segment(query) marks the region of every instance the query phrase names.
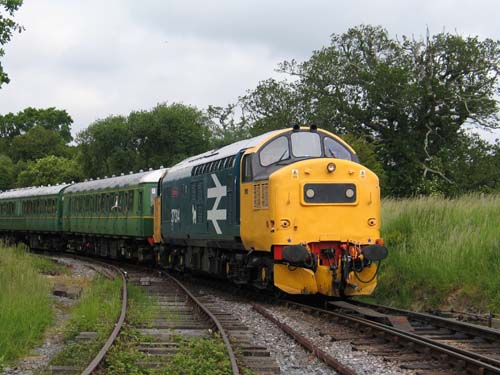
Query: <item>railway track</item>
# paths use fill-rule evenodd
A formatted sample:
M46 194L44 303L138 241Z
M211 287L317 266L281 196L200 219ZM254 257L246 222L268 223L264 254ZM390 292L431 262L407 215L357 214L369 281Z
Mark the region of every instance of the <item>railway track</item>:
M373 354L383 356L385 360L398 362L401 368L414 370L420 374L500 374L500 332L483 327L418 313L372 305L341 302L326 303L326 309L291 301L283 301L284 306L296 309L335 324L339 324L344 328L348 325L359 337L348 337L354 350L363 350ZM342 334L335 338L336 332L327 332L336 340L342 340ZM256 308L263 309L262 305Z
M117 275L122 278L122 304L119 318L113 330L103 346L96 356L87 367L80 375L89 375L93 373L97 368L100 364L118 336L125 320L127 309L128 293L127 286L127 282L124 273L119 269L115 266L98 262L99 264L104 265L109 269L114 270Z
M172 340L172 336L197 337L203 337L218 331L225 344L230 360L233 375L239 374L249 370L256 374L266 375L279 374L281 370L265 347L253 345L249 329L236 318L219 305L213 295L198 292L194 292L183 283L173 276L162 272L154 276L150 272L146 273L130 267L127 275L129 280L142 288L158 302L159 315L151 321L136 327L139 333L145 337L154 338L154 341L141 341L139 350L157 359L140 365L148 367L161 367L163 362L176 352L178 344Z
M500 331L484 327L431 315L354 301L325 302L324 308L292 301L282 301L283 306L309 314L338 325L337 329L326 332L334 340L349 340L354 351L366 351L376 356L382 356L385 361L394 361L401 369L410 370L417 374L500 374ZM210 293L192 292L173 276L163 273L153 273L128 266L128 279L158 300L158 310L163 312L162 316L135 328L146 337L155 339L141 341L139 350L155 359L141 365L148 367L159 367L177 350L178 344L171 339L173 334L187 337L208 336L213 332L220 332L230 358L233 374L239 374L242 369L248 369L258 374L280 374L280 369L266 348L253 346L248 328L221 307ZM350 375L356 373L310 340L277 319L261 305L255 304L254 309L271 320L299 343L340 374ZM100 359L96 358L92 363L95 368L105 355L104 347L100 353ZM165 311L176 318L170 320L165 318ZM114 327L115 339L119 328ZM350 326L351 332L345 333ZM86 370L83 374L92 374ZM240 353L235 357L234 352Z
M86 264L87 266L108 279L120 278L122 282L121 291L121 307L120 314L109 336L97 354L90 362L86 368L81 373L81 375L89 375L94 373L99 366L109 350L117 338L124 323L127 311L128 294L127 281L123 272L116 266L95 260L76 256L72 256L71 258L76 259ZM77 373L76 369L71 366L49 366L50 373L55 375ZM94 332L90 332L90 334L94 334Z
M176 353L179 348L178 338L210 337L217 331L225 344L230 361L233 375L240 374L233 348L227 334L218 317L214 314L180 282L172 276L165 274L156 276L129 268L127 272L129 281L139 286L156 301L158 314L152 321L141 323L135 327L142 337L138 350L149 355L151 360L140 365L144 367L161 368L172 355Z

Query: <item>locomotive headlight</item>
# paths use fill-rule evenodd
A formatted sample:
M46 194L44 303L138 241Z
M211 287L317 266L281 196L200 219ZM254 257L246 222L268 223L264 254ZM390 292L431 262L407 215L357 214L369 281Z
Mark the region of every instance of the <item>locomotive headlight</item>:
M306 190L306 194L307 198L311 199L314 198L315 194L315 191L311 188L310 188Z
M336 165L334 163L330 162L327 166L327 170L329 173L333 173L336 169Z
M348 198L352 198L353 197L355 193L353 189L351 188L347 188L345 192L345 196Z

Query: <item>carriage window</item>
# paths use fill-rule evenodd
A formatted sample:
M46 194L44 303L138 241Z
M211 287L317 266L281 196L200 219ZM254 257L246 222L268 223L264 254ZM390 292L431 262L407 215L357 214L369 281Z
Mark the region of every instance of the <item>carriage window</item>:
M138 210L140 213L143 209L143 192L141 191L139 191L138 198Z
M352 160L352 156L350 152L341 144L337 141L331 138L325 136L324 140L325 156L340 159L348 160Z
M293 133L291 135L292 153L294 157L320 157L322 153L321 150L321 144L320 137L318 133L306 132L299 132Z
M128 207L129 211L133 211L134 201L134 191L129 191L129 196Z
M265 167L285 159L289 159L290 157L288 141L286 137L282 136L273 140L262 149L260 153L260 164Z

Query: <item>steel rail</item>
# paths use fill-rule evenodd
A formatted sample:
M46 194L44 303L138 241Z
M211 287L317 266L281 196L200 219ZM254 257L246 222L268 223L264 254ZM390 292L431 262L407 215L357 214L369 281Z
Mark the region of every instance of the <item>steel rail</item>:
M90 363L85 370L82 371L81 375L88 375L92 374L105 356L108 351L116 339L121 329L125 319L127 308L127 281L123 272L118 268L112 265L92 260L91 262L99 264L104 267L111 268L121 276L123 284L122 285L122 301L121 312L119 317L112 332L103 346L99 352ZM90 262L86 258L85 261Z
M323 314L329 315L368 327L400 338L448 356L464 363L470 364L478 368L480 373L495 374L500 374L500 362L491 358L483 356L441 343L389 326L369 320L335 312L291 301L283 301L285 304L297 306L302 308L316 311Z
M196 298L181 282L171 275L167 273L162 273L162 275L165 275L177 284L186 294L191 301L212 321L216 328L219 332L225 344L231 364L232 372L233 375L240 375L239 369L235 355L231 344L228 335L216 316L210 312L208 308L205 307L203 303Z
M352 300L348 302L356 305L374 309L375 310L379 310L391 312L406 316L409 318L431 322L448 327L456 327L471 333L474 332L475 335L479 335L486 336L493 339L500 340L500 330L488 327L450 319L426 313L412 311L381 305L372 304L364 302Z
M286 324L279 321L268 311L260 305L256 304L252 304L253 309L275 324L282 330L290 336L298 343L306 349L313 353L318 358L332 368L341 375L356 375L356 372L344 365L329 354L321 349L311 341Z

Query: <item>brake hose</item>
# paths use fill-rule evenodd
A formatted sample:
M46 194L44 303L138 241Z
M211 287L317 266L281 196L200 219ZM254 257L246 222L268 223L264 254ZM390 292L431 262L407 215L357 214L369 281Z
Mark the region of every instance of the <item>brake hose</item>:
M377 268L375 273L369 280L365 281L359 278L361 277L358 276L358 272L354 271L354 274L357 280L361 282L366 284L372 282L378 274L380 265L381 264L381 260L379 260L377 264Z

